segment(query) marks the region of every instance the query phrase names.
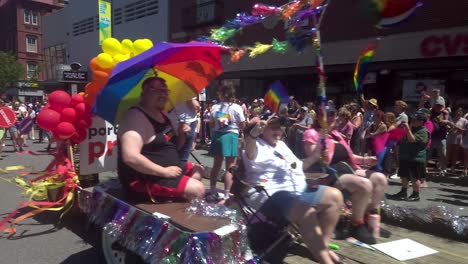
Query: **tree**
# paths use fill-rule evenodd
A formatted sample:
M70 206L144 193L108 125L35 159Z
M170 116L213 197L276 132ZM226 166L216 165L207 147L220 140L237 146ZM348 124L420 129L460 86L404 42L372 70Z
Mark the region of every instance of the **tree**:
M24 70L23 66L19 63L14 55L10 53L0 52L0 92L4 92L16 82L24 75Z

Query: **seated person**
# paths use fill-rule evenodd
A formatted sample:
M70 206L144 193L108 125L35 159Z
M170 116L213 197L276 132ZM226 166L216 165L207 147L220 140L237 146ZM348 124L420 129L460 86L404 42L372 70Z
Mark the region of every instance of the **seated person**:
M319 263L330 263L339 262L339 258L332 252L328 250L328 244L333 234L335 226L338 220L343 203L342 195L337 189L324 186L314 186L308 189L304 174L303 167L307 167L316 162L314 157L302 161L298 159L282 140L283 134L279 118L274 117L268 121L260 121L250 125L245 134L245 148L241 154L245 169L246 181L253 185L262 185L271 197L270 200L264 192L257 192L253 189L249 191L248 204L257 210L268 200L269 213L262 207L262 211L267 215L272 214L279 217L280 221L291 222L297 225L305 243Z
M351 193L352 209L352 219L351 236L365 243L371 244L375 244L376 240L372 235L365 223L365 215L372 214L378 214L381 202L384 197L387 184L387 180L384 174L368 170L362 170L357 164L357 162L367 165L375 165L376 161L376 157L364 157L353 154L347 142L334 127L334 123L336 119L336 110L330 107L327 112L327 120L330 131L327 136L326 142L328 154L329 165L332 166L340 162L345 162L350 165L355 170L353 174L342 174L337 182L332 182L331 185L340 189L345 189ZM321 148L319 142L319 136L320 130L316 129L309 129L304 134L304 142L306 157L317 157L321 156Z
M176 132L163 110L168 100L168 90L164 79L157 77L151 77L143 81L141 99L137 106L130 108L123 116L119 124L118 135L119 152L118 157L118 170L119 178L128 194L133 198L144 197L153 200L153 196L190 199L204 197L204 186L200 181L203 171L203 167L186 162L181 162L177 148L183 146L185 133L190 130L190 126L180 123Z

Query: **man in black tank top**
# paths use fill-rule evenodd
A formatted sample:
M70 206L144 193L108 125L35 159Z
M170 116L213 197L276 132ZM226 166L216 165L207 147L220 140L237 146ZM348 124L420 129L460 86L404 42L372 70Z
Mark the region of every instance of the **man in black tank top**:
M180 124L176 131L173 127L163 110L169 98L169 92L164 79L157 77L150 77L143 82L141 98L138 105L129 109L123 116L119 124L118 145L119 143L118 168L119 179L130 198L143 197L153 199L154 197L197 198L204 197L204 187L200 180L204 171L202 166L181 161L177 149L184 144L185 134L191 128L184 124Z

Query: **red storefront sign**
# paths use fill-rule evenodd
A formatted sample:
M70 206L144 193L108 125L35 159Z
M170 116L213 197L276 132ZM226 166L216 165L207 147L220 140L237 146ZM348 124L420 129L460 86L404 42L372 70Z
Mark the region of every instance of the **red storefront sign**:
M423 57L428 57L451 56L461 56L468 55L468 33L457 33L459 34L454 34L432 35L427 37L422 40L420 44L420 52Z

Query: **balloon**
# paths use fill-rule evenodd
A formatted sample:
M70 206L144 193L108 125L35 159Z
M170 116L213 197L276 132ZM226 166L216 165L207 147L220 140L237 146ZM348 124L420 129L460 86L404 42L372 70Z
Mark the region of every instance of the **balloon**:
M81 103L80 103L75 106L76 115L79 119L80 118L88 116L89 113L85 103L83 102Z
M98 66L104 69L109 69L113 67L113 60L112 56L106 53L100 53L97 57L97 62Z
M48 97L48 102L51 108L60 112L63 108L68 107L71 101L71 97L67 92L60 90L59 90L52 92Z
M122 54L118 54L113 57L114 63L114 65L116 65L121 62L126 60L129 59L129 55L128 54L126 55Z
M122 47L122 46L118 40L114 38L108 38L104 40L102 44L102 48L103 52L109 54L110 56L114 56L117 54L121 53Z
M86 104L90 105L94 105L95 101L96 101L97 93L93 93L95 92L91 93L87 93L86 97L85 95L85 100Z
M88 94L92 93L97 94L102 86L100 88L97 84L93 83L89 83L85 86L85 90L87 94Z
M59 121L64 122L75 123L77 119L77 114L75 109L70 107L66 108L64 108L61 112L61 120Z
M153 43L148 39L139 39L135 41L133 46L135 55L137 55L149 49L153 46Z
M60 122L57 126L53 131L53 132L58 138L63 140L66 139L70 138L76 131L75 127L72 123L66 122Z
M75 133L70 139L72 143L77 144L78 144L85 140L87 136L86 129L81 128L77 128L77 129Z
M100 68L97 62L97 57L93 57L90 62L89 65L89 66L92 71L99 70Z
M97 86L98 86L99 89L105 86L106 83L109 78L109 76L106 72L98 71L93 71L92 82L94 84Z
M91 116L90 116L83 118L78 121L78 125L76 125L80 128L88 128L92 125L92 121Z
M60 122L61 116L57 111L47 108L43 108L39 113L36 119L36 121L39 127L45 130L46 130L50 131L55 129Z
M132 41L128 39L123 39L121 43L122 47L121 53L124 54L131 54L129 53L133 52L133 43Z
M84 102L84 93L80 93L72 95L70 105L73 106L78 105L76 104Z

